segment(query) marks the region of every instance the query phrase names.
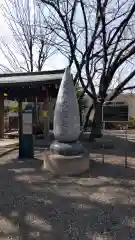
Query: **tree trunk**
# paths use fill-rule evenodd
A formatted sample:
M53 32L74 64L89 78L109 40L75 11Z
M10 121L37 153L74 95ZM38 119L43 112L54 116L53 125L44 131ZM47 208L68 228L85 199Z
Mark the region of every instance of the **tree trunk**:
M96 138L98 138L102 137L102 103L98 102L95 104L95 112L92 125L91 133L89 139L91 141L92 141Z
M89 119L91 112L92 111L94 106L92 105L94 104L92 104L89 109L86 116L85 122L83 127L83 131L85 131L86 130L88 125Z
M80 105L79 104L79 108L80 120L80 126L82 127L83 122L82 119L82 110Z

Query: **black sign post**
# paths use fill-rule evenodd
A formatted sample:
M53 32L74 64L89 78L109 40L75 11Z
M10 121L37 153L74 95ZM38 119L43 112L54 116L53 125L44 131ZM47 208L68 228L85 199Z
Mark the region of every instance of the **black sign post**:
M102 115L102 121L105 122L128 122L128 105L114 104L105 104L104 106L103 104Z
M19 158L25 160L23 161L30 159L34 157L33 137L33 108L31 109L25 109L23 113L22 108L22 103L20 100L19 105Z
M125 150L125 167L127 167L127 163L128 141L127 135L128 125L129 116L128 115L128 105L126 104L121 104L117 102L118 103L112 102L105 102L103 105L102 110L102 114L103 132L103 136L104 134L105 128L105 124L106 122L117 123L122 123L126 124L125 130L125 134L126 146L127 146ZM103 151L102 161L104 164L104 151ZM104 149L104 143L103 145L103 149Z

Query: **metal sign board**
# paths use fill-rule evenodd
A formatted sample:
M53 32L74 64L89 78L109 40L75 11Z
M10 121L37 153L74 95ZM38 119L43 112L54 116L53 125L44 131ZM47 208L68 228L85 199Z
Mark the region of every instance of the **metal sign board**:
M32 113L23 113L23 127L22 125L23 134L32 134Z
M110 104L108 105L103 105L102 112L102 121L105 122L128 122L128 105Z

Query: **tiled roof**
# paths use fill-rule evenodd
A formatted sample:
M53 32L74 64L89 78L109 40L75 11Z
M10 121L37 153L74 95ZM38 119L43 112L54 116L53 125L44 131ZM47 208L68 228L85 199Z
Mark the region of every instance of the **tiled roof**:
M46 71L41 72L27 73L16 73L4 74L0 74L0 86L11 84L22 83L22 84L24 83L45 82L49 82L50 84L54 81L59 80L61 80L64 72L64 69L60 70Z

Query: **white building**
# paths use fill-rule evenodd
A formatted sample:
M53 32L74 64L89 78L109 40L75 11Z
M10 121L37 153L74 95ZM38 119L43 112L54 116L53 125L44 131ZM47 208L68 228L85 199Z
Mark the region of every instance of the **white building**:
M115 102L124 103L128 105L129 111L129 117L135 117L135 94L128 93L124 93L122 94L121 94L113 100Z

